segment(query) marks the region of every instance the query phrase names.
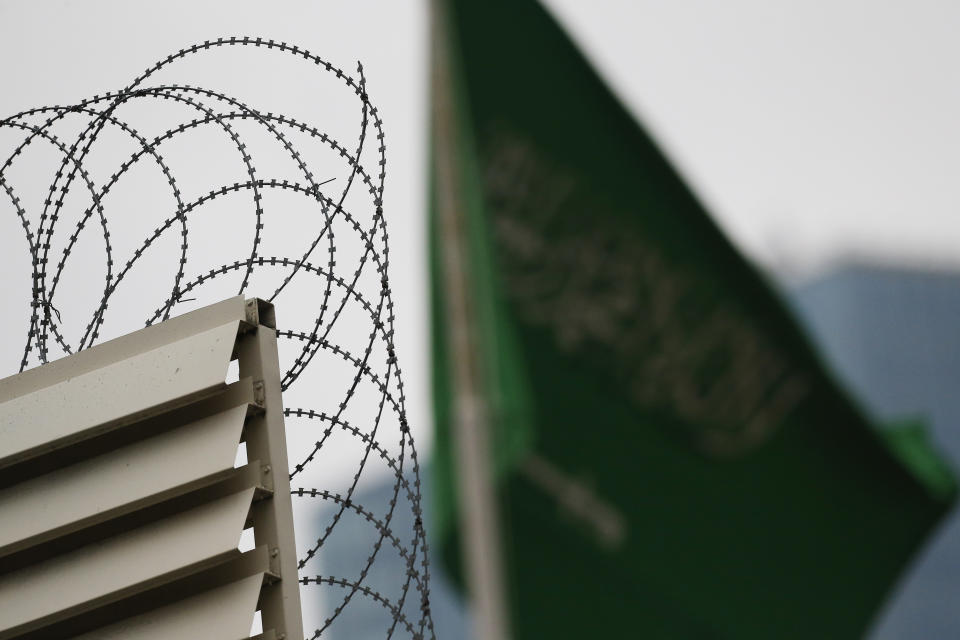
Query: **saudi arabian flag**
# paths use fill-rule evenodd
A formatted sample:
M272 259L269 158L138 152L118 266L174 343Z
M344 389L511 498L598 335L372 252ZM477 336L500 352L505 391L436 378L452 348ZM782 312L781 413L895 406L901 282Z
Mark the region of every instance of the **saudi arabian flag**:
M437 531L433 539L483 615L500 610L505 619L485 627L492 637L532 638L813 639L861 637L910 559L955 499L954 475L926 445L920 430L881 434L831 378L786 308L761 275L736 252L648 135L624 109L544 9L530 0L436 0L435 7L433 96L432 251L436 432Z

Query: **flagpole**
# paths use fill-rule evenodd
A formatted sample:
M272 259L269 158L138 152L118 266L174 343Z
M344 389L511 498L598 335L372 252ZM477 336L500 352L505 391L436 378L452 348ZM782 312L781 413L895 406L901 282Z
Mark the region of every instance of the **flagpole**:
M431 0L432 75L431 92L434 176L440 258L442 262L446 328L454 408L452 429L457 475L457 489L462 555L474 621L474 637L483 640L510 640L505 595L499 517L491 459L489 413L482 383L482 355L474 322L476 316L471 303L465 219L465 199L458 167L463 141L459 139L455 111L449 25L443 0Z

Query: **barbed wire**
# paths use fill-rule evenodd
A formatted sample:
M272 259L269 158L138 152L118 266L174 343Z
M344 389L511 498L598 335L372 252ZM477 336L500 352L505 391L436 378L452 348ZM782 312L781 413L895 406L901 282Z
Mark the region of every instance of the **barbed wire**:
M394 343L394 305L389 279L389 239L383 210L386 152L382 118L369 98L363 67L358 63L355 76L297 46L263 38L233 37L211 40L179 50L149 67L126 87L69 104L32 108L0 120L0 132L16 134L0 170L0 186L19 221L30 257L29 319L18 370L90 347L100 339L119 291L131 288L154 300L145 325L165 320L175 312L217 301L209 283L239 276L238 294L249 294L256 280L257 294L275 302L286 290L308 291L318 310L298 326L284 324L285 305L277 304L288 432L294 422L307 424L311 443L299 450L291 446L291 479L319 470L323 452L341 453L329 443L341 433L358 445L359 457L345 491L294 487L294 497L327 503L329 523L298 559L301 585L325 588L336 603L310 638L322 637L348 609L367 607L385 614L385 636L435 637L430 609L430 572L421 504L420 468L407 418L405 394ZM313 125L284 114L261 110L227 92L205 86L158 81L166 72L181 72L186 59L254 48L309 66L312 80L320 75L339 84L339 91L356 99L357 139L350 146ZM190 243L194 220L211 203L245 196L253 210L250 242L238 259L202 270L195 268L197 241ZM173 205L150 233L136 238L126 259L111 228L136 214L117 206L113 196L126 181L142 186L137 173L143 165L158 170ZM203 169L186 171L165 157L166 146L183 142L203 148L191 139L210 130L218 132L239 162L239 179L191 194L182 186L184 176L203 177ZM60 284L74 270L90 271L88 264L68 261L98 228L102 239L102 290L91 313L69 313L54 304L66 295ZM263 203L271 193L293 194L308 205L321 227L307 236L289 227L282 232L292 248L286 255L263 255L272 210ZM367 526L373 537L367 561L350 576L308 574L337 530L356 533L356 521ZM180 235L164 288L131 286L131 272L168 237ZM357 503L361 477L376 460L393 479L387 503L379 508ZM178 110L176 123L149 136L153 121L136 111L144 103L170 105ZM388 549L398 557L405 571L392 573L388 583L372 584L371 569ZM109 165L105 179L98 179L103 156L108 154L117 135L134 151ZM327 370L333 360L349 368L341 391L331 394L329 375L306 375ZM269 163L257 161L252 139L265 135L272 145ZM333 177L317 170L307 151L334 160ZM52 178L43 179L45 166L33 153L37 148L53 153ZM30 199L24 182L43 180L42 197ZM126 307L113 330L131 330ZM162 200L163 194L145 190L141 202ZM337 263L338 254L350 256L349 244L355 257L345 265ZM201 257L213 251L208 240L199 247ZM21 164L31 169L25 179Z

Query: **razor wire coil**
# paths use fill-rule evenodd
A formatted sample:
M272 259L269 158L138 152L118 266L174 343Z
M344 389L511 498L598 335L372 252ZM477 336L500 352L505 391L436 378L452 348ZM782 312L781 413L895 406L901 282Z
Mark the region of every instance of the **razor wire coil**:
M354 76L298 46L263 37L224 37L185 47L152 65L123 88L69 104L32 108L0 120L0 128L18 136L0 167L0 187L22 230L30 261L30 318L19 360L19 371L97 344L117 293L127 286L136 267L165 238L179 235L166 291L159 294L145 325L162 321L194 302L199 306L217 300L205 298L204 288L212 281L240 275L238 294L248 293L256 276L267 271L275 275L269 298L273 302L289 287L310 278L313 301L319 302L317 313L300 327L283 326L282 310L277 336L291 348L282 376L282 387L288 400L308 371L321 370L333 358L352 371L342 394L321 406L302 404L285 410L286 419L320 425L315 442L300 451L291 448L291 480L317 466L332 437L344 433L363 450L346 490L293 488L294 498L327 503L333 511L323 532L298 559L301 585L325 588L338 602L309 638L321 638L347 611L368 606L387 613L386 637L435 638L430 610L430 574L421 505L420 468L407 418L405 394L394 343L394 302L389 280L390 253L383 198L386 169L386 146L381 116L369 97L363 67L358 63ZM259 49L306 62L357 99L358 135L351 145L309 123L281 113L263 111L229 93L206 86L151 81L162 72L177 71L187 60L219 50ZM252 237L241 258L203 271L192 271L191 223L205 206L235 196L247 197L252 208ZM172 210L141 239L128 257L121 257L110 230L121 214L111 209L111 194L143 165L155 166L168 186ZM210 128L224 135L242 167L242 178L191 197L182 187L178 166L160 153L164 146ZM76 251L96 227L103 241L103 283L95 309L86 317L65 317L55 303ZM306 199L323 226L300 250L286 255L263 255L263 243L271 215L265 196L281 191ZM367 561L351 576L305 574L316 564L321 550L349 515L358 518L372 530L373 540ZM57 162L40 202L28 202L21 192L17 170L30 160L28 152L41 146L54 152ZM142 123L123 114L132 106L143 102L171 104L190 114L154 136L144 134ZM362 474L376 459L393 479L387 506L379 510L355 501ZM244 128L255 125L293 166L296 177L265 174ZM115 164L104 179L98 179L90 158L103 148L111 134L119 134L136 149ZM357 309L370 322L359 345L344 345L335 335L347 308ZM395 552L406 569L389 584L371 584L371 571L386 547ZM337 177L320 177L304 151L312 144L341 163ZM377 398L363 403L373 415L359 420L351 415L363 387ZM355 261L338 265L338 252L348 240L361 249ZM70 206L77 191L85 195L89 204L80 208ZM351 205L359 193L368 200L362 211ZM412 525L399 524L401 510ZM311 388L301 394L310 400Z

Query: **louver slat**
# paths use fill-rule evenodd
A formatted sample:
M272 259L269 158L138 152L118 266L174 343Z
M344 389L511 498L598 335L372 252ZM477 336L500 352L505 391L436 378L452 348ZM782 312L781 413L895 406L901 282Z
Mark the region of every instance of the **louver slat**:
M0 405L0 440L4 445L0 465L26 458L41 452L57 448L107 430L117 422L157 408L178 398L199 392L224 382L238 328L237 322L231 322L198 334L12 399Z
M174 638L202 638L206 640L237 640L248 635L264 575L260 573L144 614L75 637L71 640L168 640Z

